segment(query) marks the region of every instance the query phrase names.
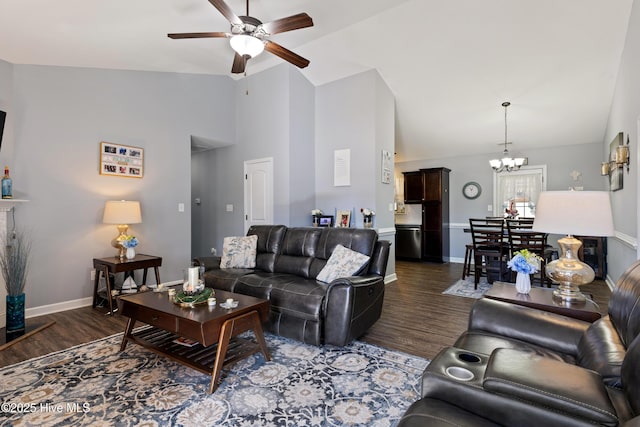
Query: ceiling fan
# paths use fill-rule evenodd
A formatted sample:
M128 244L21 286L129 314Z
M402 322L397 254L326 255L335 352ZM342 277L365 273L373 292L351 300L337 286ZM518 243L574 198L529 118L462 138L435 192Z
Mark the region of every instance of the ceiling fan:
M170 33L168 37L174 39L201 38L229 38L231 46L235 52L232 68L232 73L244 73L247 61L265 50L283 59L300 68L305 68L311 62L304 58L276 43L268 39L271 35L313 26L312 18L306 12L264 23L256 18L249 15L249 0L246 0L246 16L237 16L223 0L208 0L231 24L231 32Z

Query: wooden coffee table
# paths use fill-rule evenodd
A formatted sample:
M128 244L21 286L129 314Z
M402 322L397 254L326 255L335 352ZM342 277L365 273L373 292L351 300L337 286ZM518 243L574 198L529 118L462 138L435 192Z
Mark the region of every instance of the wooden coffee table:
M593 322L602 317L598 306L593 302L589 300L583 302L571 303L561 301L553 297L553 290L548 288L532 287L529 294L518 294L514 284L495 281L492 286L484 295L484 297L497 300L509 302L513 304L535 308L540 310L554 313L590 322Z
M212 376L208 393L213 393L217 387L222 367L260 351L268 361L270 357L264 337L261 322L268 319L269 301L253 297L217 290L214 294L220 303L229 298L239 301L237 308L227 309L218 306L210 307L205 303L189 308L175 304L169 298L167 292L147 292L122 296L117 300L121 314L129 318L124 334L120 350L124 350L129 340L204 373ZM252 330L258 343L238 338L237 334ZM193 346L186 346L174 342L181 337L197 341ZM154 327L133 332L136 321L148 324Z

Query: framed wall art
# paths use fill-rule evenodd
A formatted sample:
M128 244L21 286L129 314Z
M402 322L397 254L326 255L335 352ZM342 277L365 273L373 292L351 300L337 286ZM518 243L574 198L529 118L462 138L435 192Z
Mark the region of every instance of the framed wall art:
M143 178L144 152L143 148L107 142L100 142L100 175L106 175L137 178Z
M392 169L393 164L391 152L386 150L382 150L381 156L382 160L381 171L381 182L385 184L390 184L392 175L393 174Z

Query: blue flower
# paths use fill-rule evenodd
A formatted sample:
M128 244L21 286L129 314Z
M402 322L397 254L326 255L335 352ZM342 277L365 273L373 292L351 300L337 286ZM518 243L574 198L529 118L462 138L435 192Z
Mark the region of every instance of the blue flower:
M136 237L131 235L128 235L126 239L122 241L122 246L126 248L133 248L137 246L138 245L138 241Z
M540 262L541 258L537 255L529 252L529 251L525 249L515 253L515 254L511 260L507 262L507 265L510 269L519 273L531 274L535 273L539 270L540 266Z

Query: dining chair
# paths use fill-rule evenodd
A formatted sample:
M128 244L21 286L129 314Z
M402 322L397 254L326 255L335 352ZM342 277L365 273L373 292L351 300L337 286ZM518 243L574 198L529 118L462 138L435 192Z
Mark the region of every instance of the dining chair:
M512 228L525 229L532 229L533 225L534 219L533 217L519 217L521 218L510 219L506 219L506 223L507 227L511 226Z
M516 252L525 249L541 257L539 272L532 275L532 279L538 280L541 286L547 285L550 288L550 283L546 276L545 266L548 260L547 251L547 234L542 232L533 231L527 224L522 225L519 219L511 220L506 220L509 248L509 258L513 257ZM512 281L515 281L515 272L512 272ZM539 278L535 277L539 273Z
M465 278L474 274L471 269L471 262L473 258L473 244L466 244L465 247L465 252L463 268L462 275L462 280L465 280Z
M476 290L481 276L486 276L489 283L493 283L494 280L503 280L506 273L506 258L508 255L508 246L505 240L504 228L505 224L503 219L475 219L469 219L472 236L474 265L474 287Z

